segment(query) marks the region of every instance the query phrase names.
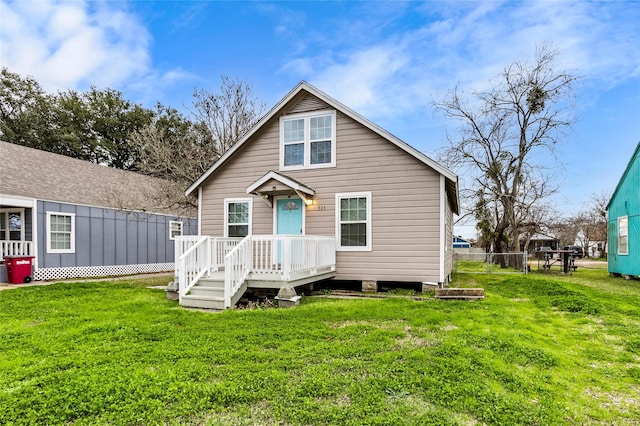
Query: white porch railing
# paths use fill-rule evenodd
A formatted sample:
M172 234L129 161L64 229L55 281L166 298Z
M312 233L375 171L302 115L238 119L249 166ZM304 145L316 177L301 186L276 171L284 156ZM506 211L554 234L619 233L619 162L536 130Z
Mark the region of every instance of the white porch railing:
M188 236L176 236L174 241L175 249L175 258L177 259L185 252L191 247L197 243L202 237L197 235L190 235Z
M224 256L225 279L224 288L224 307L227 308L231 307L231 299L242 286L251 272L252 258L252 237L247 235L240 243Z
M287 281L303 275L312 275L325 268L335 268L335 237L322 236L273 235L261 235L252 237L253 254L252 279L282 280Z
M180 298L186 294L197 283L199 279L210 273L218 270L224 266L224 256L243 239L239 238L217 238L206 236L182 236L175 239L175 279L178 283L178 289Z
M225 256L235 248L239 244L243 241L243 237L230 237L222 238L210 237L211 251L212 266L211 271L215 272L219 270L225 266Z
M336 246L335 237L286 235L254 235L241 239L237 238L197 237L182 237L181 241L176 240L176 273L180 298L187 294L192 287L203 277L224 267L225 275L225 307L230 307L232 298L248 278L254 280L287 281L317 274L320 270L335 270Z
M33 249L33 245L31 241L0 240L0 259L5 256L34 256Z
M204 236L199 239L196 243L192 245L183 253L177 258L176 265L176 269L178 277L178 289L180 301L197 282L201 278L209 272L211 261L209 252L210 246L208 242L210 237Z

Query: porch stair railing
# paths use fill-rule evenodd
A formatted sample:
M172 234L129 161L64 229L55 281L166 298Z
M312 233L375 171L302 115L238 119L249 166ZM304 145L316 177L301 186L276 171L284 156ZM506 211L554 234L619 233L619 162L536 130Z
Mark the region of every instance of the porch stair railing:
M210 247L208 236L204 236L192 245L178 257L177 261L179 301L182 302L182 298L192 289L203 276L208 273L210 266L210 255L209 251Z
M176 263L176 270L175 274L178 285L178 289L180 301L198 282L202 278L207 276L212 272L216 272L224 266L224 257L230 251L241 241L241 238L217 238L206 236L183 236L176 239L175 247Z
M224 309L231 307L231 299L242 286L245 282L251 272L252 260L252 239L250 235L244 238L240 243L224 256L224 271L225 275L224 284Z
M326 236L270 235L249 235L243 239L235 238L220 238L204 236L194 243L193 239L188 243L189 247L177 258L176 266L179 285L180 304L185 295L196 286L201 279L205 279L224 268L224 308L229 308L237 292L246 288L246 281L289 282L329 271L335 271L335 238Z

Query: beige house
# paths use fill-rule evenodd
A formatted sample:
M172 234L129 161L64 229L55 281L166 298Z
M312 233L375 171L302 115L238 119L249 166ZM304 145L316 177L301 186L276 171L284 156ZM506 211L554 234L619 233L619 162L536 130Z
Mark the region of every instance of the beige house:
M198 282L218 271L220 284L227 285L223 296L231 304L234 296L243 286L276 287L304 284L318 279L353 280L362 281L364 288L376 289L379 282L412 282L427 285L442 285L448 282L452 269L452 218L459 210L458 180L456 175L417 150L306 82L302 82L289 93L185 192L198 195L201 246L217 254L217 265L192 266L198 256L181 256L183 279L181 299L188 300ZM228 259L235 256L248 259L240 278L229 277L239 268ZM240 239L245 242L247 253L237 254ZM196 253L192 242L185 245L184 252Z

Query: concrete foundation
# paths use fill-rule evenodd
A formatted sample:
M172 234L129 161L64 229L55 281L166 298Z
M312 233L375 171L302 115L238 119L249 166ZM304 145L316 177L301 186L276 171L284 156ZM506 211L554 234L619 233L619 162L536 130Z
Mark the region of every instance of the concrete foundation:
M438 283L434 283L422 282L422 288L421 290L424 294L424 292L428 292L433 291L441 287Z
M274 299L278 301L278 306L283 308L287 308L294 307L298 306L300 302L301 296L298 296L294 288L289 286L284 286L279 290L278 295Z
M362 291L365 292L377 292L378 290L378 286L377 281L362 281Z
M179 300L178 286L177 282L173 281L175 282L170 282L167 286L165 290L167 299L170 300Z

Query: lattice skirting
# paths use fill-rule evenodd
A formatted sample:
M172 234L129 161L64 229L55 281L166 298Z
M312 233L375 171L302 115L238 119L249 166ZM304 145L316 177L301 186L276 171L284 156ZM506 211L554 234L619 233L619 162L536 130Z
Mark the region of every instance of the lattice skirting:
M89 266L77 267L41 268L34 271L33 280L50 280L74 278L99 277L115 276L120 275L131 275L143 273L149 273L168 272L174 270L174 262L169 263L142 264L126 265Z

